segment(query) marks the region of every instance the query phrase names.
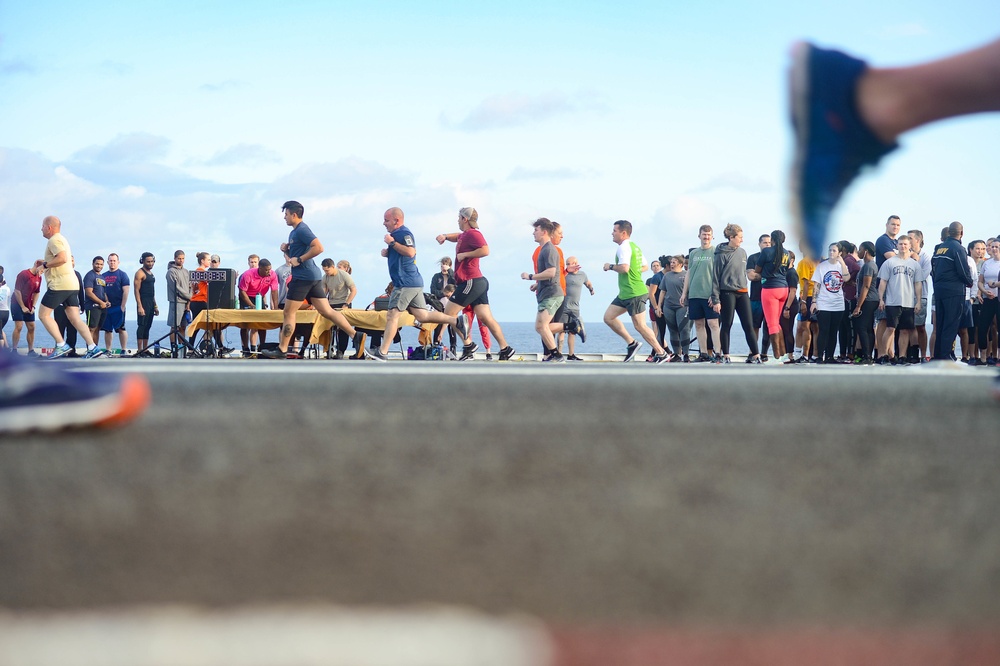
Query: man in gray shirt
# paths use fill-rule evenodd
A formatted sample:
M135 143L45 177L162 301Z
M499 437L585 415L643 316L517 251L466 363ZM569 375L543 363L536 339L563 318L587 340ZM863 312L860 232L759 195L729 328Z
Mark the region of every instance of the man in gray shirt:
M583 287L587 288L592 296L595 290L586 273L582 271L577 257L571 255L566 262L566 294L564 304L564 310L568 320L581 320L580 313L580 301ZM581 361L584 360L575 355L575 340L576 334L567 330L568 336L568 361ZM560 339L565 333L560 333ZM561 339L559 346L561 349Z

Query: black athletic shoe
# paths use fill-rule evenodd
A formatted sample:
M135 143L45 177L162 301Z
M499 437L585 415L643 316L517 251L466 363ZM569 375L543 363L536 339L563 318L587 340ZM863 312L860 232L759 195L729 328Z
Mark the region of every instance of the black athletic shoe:
M692 361L695 363L709 363L713 361L713 358L707 354L701 353Z
M265 358L272 359L284 359L288 358L288 354L278 348L271 349L266 349L261 352L260 355Z
M562 363L566 362L566 357L558 351L554 351L544 358L542 362L557 363Z
M761 354L759 358L762 364L768 362L769 358L767 354Z
M576 330L576 334L579 336L582 343L585 343L587 338L586 333L585 327L583 322L579 317L574 317L574 321Z
M582 361L585 360L579 357L574 354L571 354L566 357L567 362L568 361Z
M463 346L463 350L461 355L458 361L465 361L474 359L475 353L478 349L478 343L472 342L471 344Z
M625 363L632 361L636 354L642 343L635 340L627 346L627 351L624 360Z
M516 352L510 345L500 350L499 359L501 361L509 361L513 357Z
M667 353L662 354L654 356L654 364L661 364L670 362L671 355Z

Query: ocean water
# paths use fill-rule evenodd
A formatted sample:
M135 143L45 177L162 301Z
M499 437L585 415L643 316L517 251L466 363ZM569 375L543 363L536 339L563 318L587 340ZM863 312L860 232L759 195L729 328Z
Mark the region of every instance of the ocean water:
M626 343L602 322L586 322L587 343L576 340L576 351L582 353L624 353ZM520 352L541 352L542 348L539 336L535 331L533 322L501 322L501 326L509 344ZM737 321L733 327L731 342L731 353L735 355L746 355L748 350L742 331ZM36 326L35 350L53 347L55 343L39 322ZM239 328L229 327L222 332L225 346L237 349L241 347ZM404 348L417 345L417 329L407 326L401 333ZM169 329L165 321L155 320L151 329L151 341L163 336ZM126 322L129 349L135 349L135 320ZM478 325L475 321L472 334L474 340L483 348ZM629 321L623 316L626 327L636 340L641 340ZM4 330L10 342L14 323L9 322ZM268 341L277 341L277 329L268 332ZM23 352L27 348L23 330L19 346ZM498 354L499 346L494 338L491 342L491 350ZM112 338L112 348L119 346L118 337L115 333ZM650 350L644 342L641 354L648 354ZM97 343L103 347L103 333ZM82 349L84 345L81 339L77 346ZM446 334L443 341L448 345L448 339Z

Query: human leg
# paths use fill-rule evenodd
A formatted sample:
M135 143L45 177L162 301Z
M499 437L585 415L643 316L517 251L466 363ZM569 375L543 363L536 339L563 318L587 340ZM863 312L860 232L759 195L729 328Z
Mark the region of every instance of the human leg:
M721 309L719 315L719 333L720 345L721 353L728 358L730 351L730 335L735 313L735 309L736 293L732 291L725 291L720 291L720 299Z
M735 311L740 321L748 347L750 356L753 357L759 356L759 349L757 343L757 336L753 328L753 316L751 308L751 304L748 293L744 292L737 292L735 302Z
M603 317L604 323L614 332L625 340L627 344L632 344L634 340L627 330L623 323L618 319L627 312L626 308L611 303L608 307Z

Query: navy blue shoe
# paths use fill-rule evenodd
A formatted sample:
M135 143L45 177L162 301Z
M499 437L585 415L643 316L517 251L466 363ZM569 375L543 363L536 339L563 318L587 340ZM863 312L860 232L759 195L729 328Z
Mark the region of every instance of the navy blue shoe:
M14 353L0 352L0 435L33 432L52 432L72 428L119 425L135 418L148 407L151 396L149 383L141 375L74 372L59 366L21 358Z
M858 114L856 95L858 81L867 69L867 63L838 51L822 49L801 41L793 47L790 77L790 103L793 128L795 133L795 153L791 176L793 220L806 253L813 259L825 256L824 250L832 212L844 192L864 167L875 165L887 154L898 148L897 144L886 144L873 134Z

